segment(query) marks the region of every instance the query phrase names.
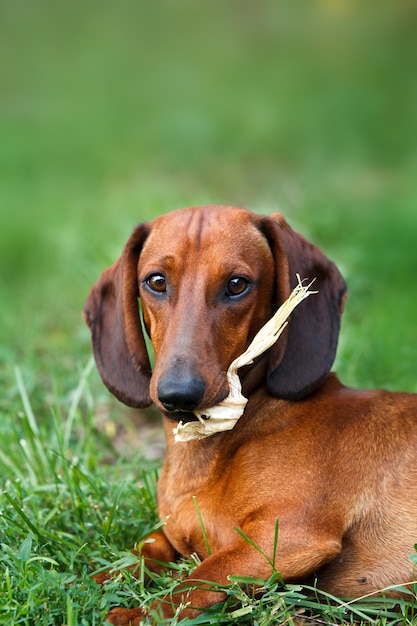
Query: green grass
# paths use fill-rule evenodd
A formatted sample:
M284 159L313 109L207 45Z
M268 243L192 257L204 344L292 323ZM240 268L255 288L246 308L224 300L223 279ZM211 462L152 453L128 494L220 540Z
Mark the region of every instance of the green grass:
M107 395L92 364L89 337L81 318L82 304L99 273L117 257L134 224L181 206L211 202L238 204L265 213L281 209L292 225L325 250L341 267L350 289L336 365L343 382L360 387L380 386L416 391L417 308L417 195L415 175L417 165L416 12L413 2L317 3L264 1L253 4L239 1L134 3L26 2L3 1L0 10L0 443L0 624L101 624L109 606L151 600L173 584L169 575L146 590L126 573L99 591L89 575L117 559L130 560L124 551L142 539L157 522L154 493L162 443L157 414L128 411ZM275 576L265 583L265 596L255 600L244 586L232 585L227 605L193 623L263 624L288 621L307 610L326 623L412 623L413 596L395 617L389 604L361 601L349 607L331 602L318 592L309 598L300 587L281 588ZM185 574L193 564L185 562L177 566Z

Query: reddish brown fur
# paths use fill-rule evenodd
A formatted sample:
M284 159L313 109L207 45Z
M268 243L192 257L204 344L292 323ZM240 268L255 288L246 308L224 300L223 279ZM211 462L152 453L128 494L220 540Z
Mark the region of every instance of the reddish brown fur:
M92 331L94 352L104 382L116 396L131 406L144 406L152 400L163 413L168 448L157 491L160 519L168 518L165 527L142 549L150 570L161 571L152 560L172 561L177 555L197 553L202 562L171 600L154 607L167 618L173 615L180 601L190 602L180 615L191 617L223 598L202 583L189 593L185 585L195 579L227 584L229 574L267 578L272 574L269 562L233 529L237 526L269 556L273 556L275 519L279 518L279 542L276 566L285 581L318 579L318 587L337 595L355 596L412 580L415 574L409 557L417 540L417 395L379 391L360 391L344 387L330 371L334 356L346 286L336 267L320 251L290 229L281 216L261 217L241 209L212 206L177 211L137 227L119 260L104 273L91 292L85 308L86 319ZM175 444L172 431L181 415L167 411L158 396L158 384L167 377L186 381L195 376L205 382L198 408L213 406L228 394L225 372L233 359L244 351L255 334L289 294L297 272L309 279L316 277L319 294L302 303L291 318L288 332L268 354L242 373L244 390L249 399L247 408L233 430L198 441ZM224 298L225 288L230 277L242 274L251 280L252 288L239 299ZM151 375L137 309L137 296L141 298L145 325L155 348L155 368ZM113 609L108 618L112 624L139 624L142 610ZM145 285L151 273L164 274L168 283L167 292L156 296ZM196 496L212 552L209 557L192 496Z

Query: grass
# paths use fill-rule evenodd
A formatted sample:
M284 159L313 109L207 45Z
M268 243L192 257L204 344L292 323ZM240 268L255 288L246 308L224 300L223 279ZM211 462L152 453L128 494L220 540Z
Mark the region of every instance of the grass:
M163 446L158 415L125 410L106 393L92 364L89 338L80 313L89 288L101 271L117 257L134 224L180 206L210 202L233 203L266 213L280 209L291 223L335 259L348 280L350 295L345 315L336 366L344 382L361 387L380 386L417 392L415 369L416 356L417 194L415 186L417 111L415 27L417 16L413 3L294 2L209 2L114 3L47 2L29 3L6 0L1 4L0 37L0 372L0 624L102 624L108 607L131 602L146 602L173 585L168 574L147 591L126 572L100 591L89 576L117 559L129 562L127 550L156 525L155 486ZM227 605L193 622L254 624L312 622L312 616L325 623L412 624L413 596L394 614L391 604L365 599L348 606L294 586L283 589L273 576L262 599L255 599L245 585L232 584ZM192 562L178 564L180 574L190 570Z

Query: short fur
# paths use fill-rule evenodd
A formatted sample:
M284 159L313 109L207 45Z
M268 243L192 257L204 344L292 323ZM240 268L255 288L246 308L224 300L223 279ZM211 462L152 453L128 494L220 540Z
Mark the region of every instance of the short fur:
M198 579L228 585L228 574L269 578L271 564L233 529L237 526L271 558L273 553L275 521L279 518L279 539L276 566L285 581L307 581L317 577L319 587L335 595L356 596L415 579L410 555L417 540L417 395L352 389L343 386L330 370L336 353L346 285L336 266L318 249L290 228L281 215L259 216L243 209L215 205L182 209L136 227L118 261L105 271L92 289L85 307L85 318L91 330L95 358L104 383L123 403L140 408L154 402L163 414L168 448L158 486L158 504L160 519L167 519L163 532L155 533L142 550L148 569L160 572L158 561L172 562L180 555L197 554L202 562L173 596L151 607L169 619L181 601L189 603L180 616L193 617L225 597L200 582L191 592L186 587ZM192 409L214 406L228 395L226 372L231 362L245 350L256 333L289 295L296 282L296 275L313 280L319 293L305 300L292 315L288 329L273 348L242 372L243 391L250 401L234 429L197 442L174 443L173 430L179 419L190 419ZM139 624L143 610L115 608L107 618L113 625ZM151 373L138 308L138 296L141 300L144 325L155 348L155 365ZM232 277L244 277L248 286L240 295L226 291ZM196 496L212 555L208 554L192 496ZM165 289L153 289L151 276L165 279Z

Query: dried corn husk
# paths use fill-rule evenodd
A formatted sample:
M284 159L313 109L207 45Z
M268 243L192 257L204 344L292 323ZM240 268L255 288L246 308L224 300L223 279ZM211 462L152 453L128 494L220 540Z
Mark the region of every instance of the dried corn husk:
M248 400L241 393L241 383L237 371L241 367L251 364L256 357L261 355L275 343L287 325L290 314L308 296L318 292L309 290L314 280L304 287L300 278L297 273L298 283L288 298L281 306L274 315L258 332L245 352L235 359L231 364L227 372L227 378L229 386L229 395L216 406L194 412L199 421L185 422L180 422L174 430L175 441L181 442L204 438L216 433L232 429L243 413Z

